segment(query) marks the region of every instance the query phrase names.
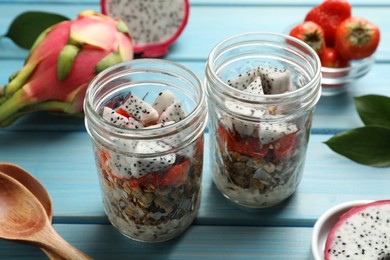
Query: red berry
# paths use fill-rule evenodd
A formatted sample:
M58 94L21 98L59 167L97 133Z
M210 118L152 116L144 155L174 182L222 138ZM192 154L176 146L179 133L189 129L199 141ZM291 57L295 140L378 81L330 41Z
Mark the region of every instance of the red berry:
M360 59L368 57L374 53L379 43L380 37L380 30L376 25L365 19L360 17L350 17L342 22L338 27L336 33L336 43L335 48L340 54L340 56L347 60L351 60Z
M335 37L336 29L341 22L347 18L351 17L351 6L349 2L345 0L325 0L324 2L317 6L312 9L306 16L305 21L312 21L318 24L324 30L326 43L329 46L333 46L335 42Z
M274 155L277 159L281 160L285 159L289 157L294 153L296 145L298 141L298 139L296 135L296 133L291 133L293 134L286 135L277 140L278 141L273 142L274 151Z
M184 184L187 180L189 171L191 164L190 160L189 159L184 161L179 164L174 165L170 168L168 170L162 179L160 180L159 185L164 186L178 186Z
M268 145L263 145L258 137L254 137L248 136L242 137L238 134L237 134L235 135L234 136L234 145L233 147L234 151L250 156L258 158L263 158L268 153L269 147Z
M323 30L319 25L311 21L307 21L301 23L296 26L290 31L290 35L303 41L313 48L319 56L320 55L321 55L325 47L324 31Z
M349 62L342 59L338 53L335 48L330 47L326 47L324 51L320 57L322 66L324 67L335 68L347 67L349 64Z
M123 108L119 108L116 112L123 116L127 117L128 119L130 116Z
M230 151L238 152L246 155L258 158L262 158L267 155L269 149L269 145L263 145L260 141L260 139L255 137L247 136L242 137L239 133L234 134L229 131L224 129L223 126L218 126L218 135L220 139L225 144L220 144L220 147L226 147Z

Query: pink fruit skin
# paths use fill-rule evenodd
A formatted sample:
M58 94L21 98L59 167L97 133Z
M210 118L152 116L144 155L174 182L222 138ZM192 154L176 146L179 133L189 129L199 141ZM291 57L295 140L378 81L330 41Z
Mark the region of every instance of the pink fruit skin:
M386 204L390 204L390 200L381 200L370 203L361 206L357 206L352 208L345 213L341 215L338 221L329 233L328 238L325 243L324 256L325 260L330 260L330 256L328 252L328 250L332 245L334 241L334 233L338 230L340 226L344 224L345 220L363 210L369 207L381 205Z
M188 21L190 5L189 4L189 0L183 0L184 2L184 11L186 15L185 16L182 22L182 23L174 35L164 42L149 44L151 45L137 45L135 44L133 45L135 54L141 54L142 57L150 57L148 58L157 57L163 56L167 54L168 54L169 50L168 48L173 44L183 31ZM103 14L108 14L107 10L106 5L107 0L101 0L101 9Z
M97 73L96 66L106 56L115 52L119 53L122 61L133 59L133 50L130 36L126 33L121 32L117 30L118 21L99 14L91 14L88 11L80 14L76 20L62 22L51 27L43 39L32 49L24 67L20 71L18 75L23 73L26 67L33 68L32 72L24 82L19 87L11 81L5 88L6 99L0 102L0 111L2 111L2 115L0 115L0 126L6 126L13 114L15 115L20 111L23 113L41 110L63 112L70 114L79 113L83 111L83 102L87 86ZM70 42L70 38L77 42L77 46L81 46L65 79L59 81L58 74L58 70L61 69L57 64L59 56L64 47ZM95 33L97 28L105 36L101 37ZM7 89L9 91L15 93L7 93Z

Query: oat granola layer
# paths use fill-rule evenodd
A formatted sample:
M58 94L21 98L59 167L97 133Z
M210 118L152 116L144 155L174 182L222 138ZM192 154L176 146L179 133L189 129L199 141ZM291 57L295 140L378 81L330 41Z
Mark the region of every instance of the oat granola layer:
M220 146L214 146L215 163L213 169L213 174L214 182L219 190L227 197L231 200L243 206L248 207L258 208L274 206L287 198L294 193L301 179L304 165L304 161L305 147L302 143L298 143L294 153L290 157L283 160L276 160L271 156L266 156L263 158L257 158L249 156L236 152L227 150ZM224 152L218 150L222 148Z
M184 184L173 186L162 186L156 187L152 184L142 184L134 186L129 180L112 177L111 175L102 175L101 184L104 201L104 207L107 215L112 224L123 234L133 239L145 242L159 242L168 240L180 234L192 223L196 216L200 205L202 161L203 156L199 155L193 160L187 180Z
M216 167L214 170L214 180L217 187L222 193L225 196L243 206L257 208L274 206L275 205L286 199L293 194L296 188L299 183L300 175L302 171L303 163L294 169L296 170L290 174L291 178L284 183L281 183L271 188L264 192L262 192L263 188L260 188L261 184L259 184L259 188L253 187L247 188L243 188L231 182L227 174L223 173L221 170Z
M105 210L108 217L111 222L122 234L131 238L135 240L146 242L162 242L170 239L179 235L190 226L195 218L200 205L200 198L196 198L196 204L194 204L192 209L185 214L180 218L176 218L156 225L138 224L130 219L126 213L120 214L117 212L112 212L112 210L117 211L109 205L105 205ZM200 196L200 193L197 195Z

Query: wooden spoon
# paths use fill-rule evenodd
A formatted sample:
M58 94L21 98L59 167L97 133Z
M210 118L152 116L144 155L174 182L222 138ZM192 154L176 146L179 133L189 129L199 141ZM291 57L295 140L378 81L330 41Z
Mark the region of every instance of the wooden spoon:
M11 163L5 162L0 162L0 171L7 175L12 177L18 181L28 189L40 202L45 210L50 221L52 220L52 205L51 200L49 194L42 184L32 175L28 172L19 166Z
M24 186L13 178L5 174L0 172L0 238L20 241L39 246L59 257L63 259L92 259L74 247L63 239L53 228L43 207L36 197Z
M52 221L52 205L51 200L49 194L42 184L32 175L28 172L19 166L18 165L6 162L0 162L0 172L12 177L18 181L28 189L40 202L45 210L50 222ZM42 249L43 252L51 259L58 259L58 257L49 251Z

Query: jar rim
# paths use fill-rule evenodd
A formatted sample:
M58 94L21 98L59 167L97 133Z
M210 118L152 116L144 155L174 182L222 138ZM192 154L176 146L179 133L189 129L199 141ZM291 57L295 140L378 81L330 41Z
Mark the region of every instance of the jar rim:
M171 61L153 58L142 58L139 59L122 62L112 66L101 72L91 81L87 89L84 101L84 109L86 117L86 122L91 120L91 124L95 125L97 124L112 135L117 138L150 140L163 137L172 132L177 132L184 128L193 121L196 117L202 113L202 107L206 102L204 88L202 82L197 75L186 67L180 64ZM92 87L103 84L100 82L106 75L122 67L124 68L119 73L123 74L123 72L130 71L133 69L129 65L145 63L146 66L148 62L156 64L167 64L189 74L192 78L191 82L195 82L195 84L191 84L199 86L199 96L194 109L190 111L184 119L170 125L164 126L164 131L161 131L161 128L141 128L137 129L129 128L124 128L114 125L103 119L101 115L92 106ZM163 73L168 73L164 68L156 68L150 69L145 66L144 68L145 72L152 71L159 71ZM118 73L111 75L107 80L109 80ZM173 73L169 72L173 75L179 75L175 72Z
M317 54L309 45L302 41L294 37L285 34L272 32L247 32L245 33L237 34L227 38L219 42L210 52L206 66L206 70L209 75L220 84L234 93L236 92L241 94L244 93L249 97L254 98L252 97L263 98L268 100L272 100L287 99L285 98L300 96L305 94L311 86L315 85L317 81L321 78L321 63L319 58ZM241 91L229 85L225 82L217 75L215 70L214 63L210 62L215 60L219 57L217 55L219 49L226 44L236 39L252 36L261 36L274 37L281 40L284 39L295 44L302 47L306 51L308 51L313 58L317 66L313 68L315 73L307 83L303 86L292 91L282 93L278 94L274 94L261 96ZM252 39L255 41L261 41L265 39ZM224 48L228 48L232 45L228 45ZM233 94L232 96L237 99L237 97Z

